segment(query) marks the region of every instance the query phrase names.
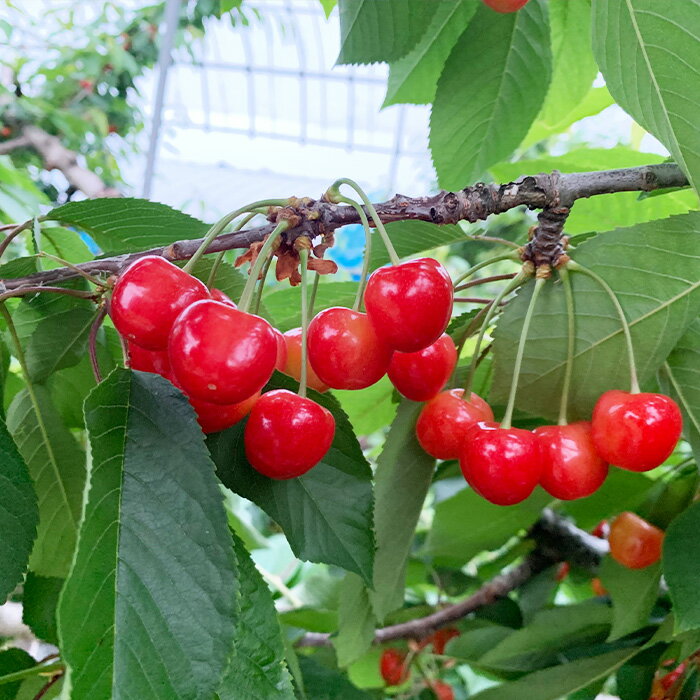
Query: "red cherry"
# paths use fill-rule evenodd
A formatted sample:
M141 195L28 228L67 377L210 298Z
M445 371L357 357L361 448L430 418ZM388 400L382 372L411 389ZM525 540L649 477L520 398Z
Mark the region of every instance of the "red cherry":
M599 577L595 577L591 579L591 588L595 596L604 596L608 595L608 592L603 585Z
M210 297L214 300L228 305L234 308L237 308L237 306L230 297L220 290L216 288L211 288L209 292Z
M451 686L443 681L438 680L433 682L432 689L437 699L438 700L454 700L454 692Z
M3 126L0 130L0 136L4 137L8 137L10 136L12 132L11 128L7 126Z
M308 333L308 354L311 365L322 382L335 389L362 389L376 383L386 372L394 352L380 340L366 314L340 307L333 307L320 312L309 324Z
M253 407L244 434L245 453L250 463L259 472L273 479L287 479L301 476L321 461L330 448L334 437L335 421L330 411L310 399L299 396L289 391L280 389L271 391L263 395Z
M567 562L563 562L558 568L555 578L557 582L561 582L569 575L570 571L570 564Z
M406 654L398 649L394 648L387 648L382 654L380 661L380 672L385 682L391 686L400 685L410 678L410 669L405 665L406 658Z
M110 314L116 328L122 336L148 350L164 350L167 346L169 332L178 315L194 302L209 298L209 292L204 284L160 256L144 256L133 263L120 275L114 287L110 303Z
M432 636L432 644L434 653L440 655L444 654L446 644L452 639L460 636L459 630L453 627L448 627L436 631Z
M284 336L277 328L273 328L277 344L277 354L276 358L275 369L281 372L284 372L287 361L287 344Z
M203 300L191 305L180 314L173 326L168 345L168 350L172 371L185 392L194 398L219 404L229 404L243 401L261 389L270 378L274 370L277 353L277 342L272 328L268 322L257 316L242 312L227 305L211 300Z
M597 455L591 436L591 424L587 422L579 422L566 425L539 426L532 432L539 437L543 460L541 484L546 491L556 498L563 500L573 500L591 495L603 484L608 473L608 464Z
M284 333L287 353L285 366L282 371L286 374L294 378L298 383L300 381L301 367L301 328L295 328ZM327 391L329 387L321 381L308 360L307 355L307 386L321 393Z
M523 7L529 0L483 0L486 5L492 9L500 13L511 13L516 11Z
M432 399L443 388L453 371L457 361L457 351L455 345L450 336L443 334L437 341L422 350L412 353L395 352L389 365L388 375L392 383L403 396L414 401L426 401Z
M602 395L594 408L592 422L592 436L595 447L600 456L609 463L628 470L640 472L647 471L661 465L672 453L680 437L682 428L682 416L677 404L668 396L652 393L631 394L623 391L611 390Z
M632 569L642 569L660 560L664 532L632 512L623 512L612 522L608 539L612 558L625 567Z
M608 520L604 519L599 522L591 532L592 535L601 539L607 539L609 535L610 528Z
M196 414L200 426L205 434L222 431L240 422L251 410L262 394L257 391L254 395L241 402L227 405L216 404L192 398L188 398Z
M460 467L465 478L474 490L487 500L497 505L513 505L526 499L532 492L540 480L542 467L542 457L539 440L531 431L515 428L501 428L499 424L491 422L479 422L468 430L460 452Z
M94 86L93 82L89 80L84 79L79 81L79 84L81 88L88 91L92 91Z
M132 342L127 340L127 349L129 360L129 365L131 369L158 374L167 378L170 373L170 365L167 350L154 351L145 349Z
M368 317L382 340L392 348L404 352L415 352L427 347L440 337L449 323L453 304L453 286L447 270L437 261L431 258L422 258L397 265L378 269L369 278L364 294L364 301Z
M425 405L416 423L416 436L422 448L430 455L437 459L455 459L459 457L460 449L467 431L478 421L493 421L494 417L490 406L480 397L472 392L469 403L463 399L464 389L452 389L440 393Z

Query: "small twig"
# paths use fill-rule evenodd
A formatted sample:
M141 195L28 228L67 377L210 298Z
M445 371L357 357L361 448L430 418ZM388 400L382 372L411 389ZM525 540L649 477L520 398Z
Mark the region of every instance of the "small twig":
M454 303L462 303L485 304L492 304L494 301L494 299L485 298L465 297L456 297L453 299ZM503 300L500 304L504 304Z
M33 700L40 700L49 690L49 689L63 677L63 671L61 671L54 675L39 691L35 696Z
M89 335L89 353L93 374L97 383L101 383L102 379L102 376L97 355L97 349L96 345L98 332L104 320L107 313L107 307L103 304L92 323Z
M91 291L70 289L66 288L40 285L34 285L19 288L4 292L0 296L0 303L10 298L21 297L31 294L40 293L53 293L85 299L97 299L99 295Z
M455 291L461 291L468 288L501 280L512 279L518 274L516 273L511 273L507 274L503 274L480 278L474 280L455 287Z
M29 220L17 225L10 231L2 242L0 242L0 258L2 257L13 240L21 233L33 225L33 219Z

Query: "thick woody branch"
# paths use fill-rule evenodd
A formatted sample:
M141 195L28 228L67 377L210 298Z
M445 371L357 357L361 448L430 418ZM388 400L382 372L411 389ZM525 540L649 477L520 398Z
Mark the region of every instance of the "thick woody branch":
M549 222L553 212L570 209L577 199L624 191L643 191L688 186L688 181L678 166L669 163L617 170L564 174L557 172L522 177L513 182L501 185L479 183L458 192L444 192L431 196L413 198L400 195L376 206L379 217L386 223L408 220L418 220L441 224L455 224L461 221L475 222L519 206L548 211L539 225L548 227L544 232L545 256L557 251L560 235L558 221ZM315 237L329 234L344 225L359 223L359 217L354 207L333 204L318 200L292 198L285 210L292 213L297 222L283 234L289 243L301 235ZM80 264L78 268L88 273L117 273L134 260L145 255L162 255L171 261L192 258L202 239L179 241L167 247L102 259ZM266 225L234 233L220 235L209 246L207 253L244 248L264 239L274 228L274 222ZM76 277L75 269L59 268L22 278L5 280L5 289L13 289L29 284L53 283Z
M465 600L447 606L427 616L375 630L374 644L400 639L422 639L444 626L457 621L469 614L504 597L547 568L558 562L565 560L587 569L595 569L608 549L607 542L583 531L546 508L528 535L536 541L536 547L521 563L486 583ZM330 635L321 633L308 633L297 642L298 646L320 647L331 645Z

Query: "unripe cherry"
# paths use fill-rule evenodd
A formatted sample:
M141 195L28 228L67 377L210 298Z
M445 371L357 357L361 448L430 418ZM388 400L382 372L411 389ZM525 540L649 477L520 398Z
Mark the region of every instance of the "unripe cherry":
M287 361L287 344L284 335L277 328L273 328L277 344L277 351L275 369L281 372L284 372Z
M664 532L642 518L631 512L623 512L615 518L610 527L610 533L608 539L611 557L624 566L631 569L641 569L657 562L661 556Z
M287 375L292 377L298 382L300 381L301 371L301 328L296 328L285 332L283 335L286 343L286 362L283 371ZM322 393L328 390L328 385L322 382L309 362L307 352L307 386L317 391Z

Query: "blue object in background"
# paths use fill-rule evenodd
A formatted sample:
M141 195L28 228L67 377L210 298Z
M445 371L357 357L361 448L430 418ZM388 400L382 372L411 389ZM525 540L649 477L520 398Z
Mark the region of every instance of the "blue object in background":
M94 255L99 255L103 252L101 250L94 240L90 235L82 231L78 231L73 228L71 230L78 232L79 236L87 246L90 252Z

